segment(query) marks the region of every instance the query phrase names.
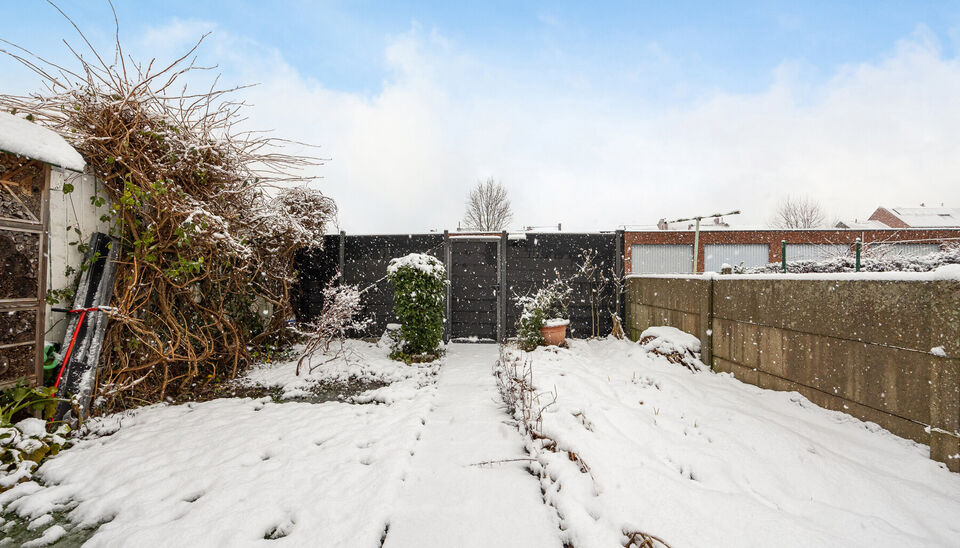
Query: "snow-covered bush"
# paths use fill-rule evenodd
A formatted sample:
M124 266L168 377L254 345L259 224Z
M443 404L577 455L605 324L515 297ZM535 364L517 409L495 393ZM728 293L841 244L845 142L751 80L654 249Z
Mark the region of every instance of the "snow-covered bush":
M695 372L710 369L700 360L701 342L697 337L670 326L654 326L648 328L641 333L638 342L645 352L666 358L671 363L682 365L691 371Z
M54 455L69 444L63 437L69 432L69 428L64 425L53 434L46 432L46 421L29 416L34 413L46 417L51 417L58 401L53 395L53 388L33 387L19 381L15 386L0 391L0 492L5 490L22 481L28 480L35 469L46 457Z
M312 372L315 366L311 363L313 356L318 352L326 356L325 363L342 355L344 342L349 333L362 331L371 323L371 318L358 318L362 308L361 299L361 292L357 285L339 284L341 274L338 272L327 284L323 291L323 304L320 315L312 322L308 323L309 337L297 365L296 374L300 374L301 368L306 360L308 370ZM331 348L334 344L338 346L331 355Z
M892 271L915 272L926 272L934 270L941 266L951 264L960 264L960 245L947 245L940 251L920 256L899 255L891 252L888 246L878 246L868 247L861 259L861 271L870 272L887 272ZM829 273L852 272L856 270L856 258L849 256L838 256L816 260L788 261L786 267L787 273ZM766 265L734 271L735 274L742 273L750 274L759 273L778 273L782 271L782 263L772 263Z
M0 427L0 493L19 483L30 480L34 471L46 458L54 456L72 444L66 438L70 431L69 426L61 425L53 434L46 431L46 422L36 418L26 418L13 425Z
M517 325L517 334L518 346L522 349L530 351L544 342L540 330L546 320L565 318L572 289L566 281L558 278L530 295L519 296L514 299L521 310Z
M392 352L401 350L403 345L403 340L400 332L401 324L389 323L376 344L380 348L386 349Z
M401 325L400 332L403 343L401 348L391 353L395 359L424 361L431 359L439 354L439 345L443 336L446 278L445 266L435 257L425 254L414 253L403 257L392 259L388 267L388 280L392 283L394 290L394 312Z

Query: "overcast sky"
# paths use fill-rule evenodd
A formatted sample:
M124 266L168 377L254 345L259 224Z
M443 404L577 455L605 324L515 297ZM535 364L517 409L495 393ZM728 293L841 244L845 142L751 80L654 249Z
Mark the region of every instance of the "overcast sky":
M788 194L820 200L833 218L864 219L878 206L960 205L960 2L917 2L789 3L637 2L615 3L416 3L224 2L115 0L125 47L138 59L174 59L205 32L212 32L199 53L201 63L216 64L225 84L260 83L241 94L249 103L250 124L281 137L318 144L329 162L316 170L316 185L339 203L341 228L351 233L405 233L457 227L467 190L479 179L494 177L509 187L517 227L563 223L564 230L610 230L622 225L655 225L657 220L741 209L733 224L766 224L776 203ZM5 4L0 37L56 61L70 60L61 38L77 44L77 33L48 5L38 0ZM114 21L105 0L64 0L59 3L97 45L109 50ZM9 58L0 58L0 93L24 93L38 88L39 80Z

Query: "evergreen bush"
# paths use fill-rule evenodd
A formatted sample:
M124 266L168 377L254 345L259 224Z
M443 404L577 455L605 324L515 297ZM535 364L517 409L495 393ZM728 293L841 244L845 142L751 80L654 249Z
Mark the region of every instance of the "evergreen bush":
M403 346L391 354L392 358L407 361L431 359L439 354L439 345L443 337L446 279L446 270L441 261L429 255L414 253L403 257L392 259L388 268L388 279L394 286L394 312L401 325L400 332Z

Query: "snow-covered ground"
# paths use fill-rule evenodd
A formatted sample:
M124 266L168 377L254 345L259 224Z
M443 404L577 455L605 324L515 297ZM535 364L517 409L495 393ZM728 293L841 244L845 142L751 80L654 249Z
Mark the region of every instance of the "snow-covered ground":
M281 397L285 399L310 398L318 386L356 386L389 384L385 387L369 390L348 400L353 403L368 403L373 401L388 403L400 399L413 397L425 385L433 383L441 362L407 365L389 358L390 348L386 342L375 345L358 340L348 340L340 357L333 358L318 353L309 361L304 361L299 377L296 373L296 361L274 364L264 364L255 368L240 380L240 384L280 388Z
M955 546L960 534L960 477L927 458L928 449L846 415L818 408L797 394L761 390L721 373L696 372L650 352L690 351L693 340L641 344L612 340L570 341L570 349L541 349L529 354L511 350L508 354L533 363L533 384L546 393L538 439L522 437L497 392L493 373L496 345L450 344L442 363L410 366L387 359L388 349L351 340L350 361L330 361L306 378L294 376L295 363L274 364L251 372L246 383L278 386L290 398L311 394L316 385L364 382L378 387L343 400L316 403L235 397L194 404L153 406L95 421L98 433L46 462L31 481L0 494L0 512L22 517L0 525L3 546L24 540L22 518L29 518L30 538L91 546L330 546L395 548L465 546L559 547L565 541L579 548L625 546L628 534L641 532L661 538L674 548L695 546Z
M350 341L351 365L334 361L310 375L313 383L360 379L376 382L398 382L361 396L368 401L390 401L389 405L365 405L336 402L316 404L239 398L173 406L153 406L99 420L94 427L106 435L85 440L44 464L32 480L0 495L1 510L36 519L38 533L52 527L90 527L101 524L86 546L250 546L263 544L273 536L283 540L272 544L291 546L379 546L436 391L433 379L438 365L409 366L387 359L385 350L366 343ZM256 370L250 375L259 383L285 385L285 392L296 395L308 385L293 374L294 362ZM67 512L69 523L50 526L52 513Z
M537 479L529 473L523 440L514 426L509 424L492 375L492 365L497 361L497 346L490 344L450 345L446 364L440 374L435 409L428 419L386 539L384 548L507 547L561 548L556 512L544 505Z
M0 511L28 518L38 545L59 539L84 546L307 546L408 548L462 546L560 547L556 513L543 503L537 479L526 470L528 462L522 438L502 410L491 369L498 355L496 345L449 345L443 363L407 365L388 359L388 349L357 341L348 342L349 361L336 360L315 369L307 378L295 376L293 362L261 367L251 372L244 383L279 387L287 398L310 397L315 385L354 383L391 383L346 399L317 404L298 401L276 403L270 399L231 398L174 406L154 406L98 420L93 427L100 433L45 463L31 480L0 495ZM0 545L14 545L24 539L21 525L16 538ZM13 534L14 519L0 529Z
M624 546L627 534L639 531L661 538L675 548L689 546L957 546L960 535L960 477L928 458L928 447L895 436L873 424L815 406L798 394L769 391L742 383L727 374L697 373L646 352L642 345L613 340L571 342L569 349L541 348L529 355L515 350L512 356L531 360L535 387L556 394L556 401L545 408L539 430L547 438L529 442L530 451L537 456L547 500L558 510L569 541L578 548ZM540 402L554 402L552 395L543 395Z

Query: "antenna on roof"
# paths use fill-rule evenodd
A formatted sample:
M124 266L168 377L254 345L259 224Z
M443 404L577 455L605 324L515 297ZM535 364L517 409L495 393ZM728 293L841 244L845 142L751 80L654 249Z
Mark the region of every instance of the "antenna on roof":
M727 213L698 216L687 218L678 219L670 222L682 222L694 220L696 221L694 249L692 273L696 274L698 269L699 234L700 230L700 223L702 219L719 218L723 216L741 214L740 210L736 210Z

